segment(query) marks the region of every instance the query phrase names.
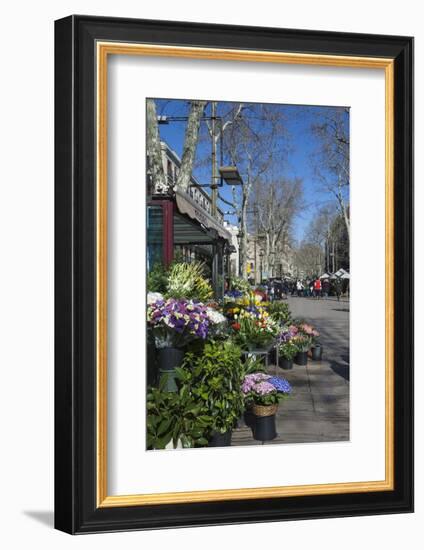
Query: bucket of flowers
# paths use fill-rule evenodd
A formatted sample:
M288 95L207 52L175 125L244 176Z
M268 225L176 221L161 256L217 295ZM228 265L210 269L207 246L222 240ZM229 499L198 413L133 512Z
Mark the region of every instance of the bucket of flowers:
M275 417L280 400L288 396L293 391L287 380L275 376L271 376L261 372L245 375L241 388L243 394L246 402L246 406L251 408L254 418L252 429L254 439L262 441L266 441L274 439L276 435Z
M317 361L322 361L322 355L323 349L321 344L319 343L318 338L320 334L313 326L307 323L303 323L299 326L299 330L311 338L311 356L312 360Z
M289 327L283 329L278 338L279 366L285 370L289 370L293 368L293 360L298 352L298 348L293 338L298 333Z
M262 312L254 306L249 307L237 314L231 326L233 330L234 338L236 342L241 348L249 350L260 349L267 349L273 343L278 332L278 325L270 318L266 312Z
M308 325L302 321L293 322L288 328L288 329L293 335L291 339L292 344L297 347L297 352L294 357L294 362L299 365L303 366L307 365L308 354L312 345L312 336L308 334L302 330L303 327Z
M165 372L168 376L167 391L177 391L174 369L182 364L187 345L196 341L204 341L208 338L215 337L224 332L226 320L222 314L200 302L193 300L156 297L152 300L148 295L147 318L147 324L153 335L156 349L158 349L159 371L162 376Z

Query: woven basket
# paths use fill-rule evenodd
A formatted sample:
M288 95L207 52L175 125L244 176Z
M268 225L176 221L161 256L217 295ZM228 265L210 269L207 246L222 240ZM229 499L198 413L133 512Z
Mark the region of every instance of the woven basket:
M266 417L275 415L278 409L278 404L268 405L262 405L254 404L252 409L254 414L255 415L259 417Z

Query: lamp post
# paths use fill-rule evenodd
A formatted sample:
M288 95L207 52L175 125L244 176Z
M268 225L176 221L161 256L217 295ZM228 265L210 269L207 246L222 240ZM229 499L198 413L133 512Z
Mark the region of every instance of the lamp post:
M260 284L262 284L262 280L263 266L263 259L264 253L261 249L259 253L260 261Z

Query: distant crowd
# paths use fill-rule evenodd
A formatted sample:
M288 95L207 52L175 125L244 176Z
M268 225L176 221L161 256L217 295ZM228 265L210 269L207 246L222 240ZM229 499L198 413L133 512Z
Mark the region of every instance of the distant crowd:
M342 295L349 293L349 280L339 278L331 279L322 279L315 277L316 278L292 280L294 279L275 278L263 281L261 286L266 293L269 301L285 299L288 295L302 297L308 297L317 299L326 298L330 296L335 296L339 300Z

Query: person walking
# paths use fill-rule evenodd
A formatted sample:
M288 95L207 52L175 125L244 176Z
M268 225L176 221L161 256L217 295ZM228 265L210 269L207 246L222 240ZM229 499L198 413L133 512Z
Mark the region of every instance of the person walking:
M322 283L322 293L325 299L326 298L329 296L330 287L330 284L328 279L325 279Z
M320 299L321 295L322 285L321 286L321 281L318 277L314 282L313 286L314 290L315 297L318 299Z
M296 284L296 286L298 297L301 297L303 292L304 287L301 281L299 279Z
M336 279L334 283L337 300L340 301L340 299L342 292L342 281L340 277L336 277Z

